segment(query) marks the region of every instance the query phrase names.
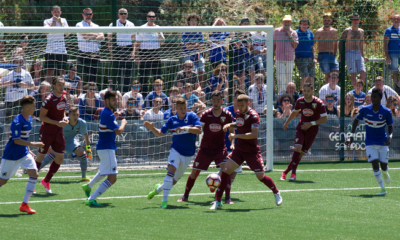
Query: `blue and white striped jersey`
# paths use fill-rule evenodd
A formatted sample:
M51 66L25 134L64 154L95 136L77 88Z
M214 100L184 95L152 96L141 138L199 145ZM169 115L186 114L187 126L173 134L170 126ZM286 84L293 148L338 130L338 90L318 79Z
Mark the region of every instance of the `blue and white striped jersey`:
M99 139L96 146L98 151L99 150L117 150L116 141L115 143L116 135L115 130L119 129L119 125L116 121L114 113L109 108L105 107L101 112L100 116L99 131Z
M20 114L16 116L11 124L10 131L10 138L4 150L3 159L16 161L24 157L29 154L29 150L27 146L23 146L21 145L15 144L14 139L20 139L28 141L31 130L32 117L29 115L29 121L25 119L23 115Z

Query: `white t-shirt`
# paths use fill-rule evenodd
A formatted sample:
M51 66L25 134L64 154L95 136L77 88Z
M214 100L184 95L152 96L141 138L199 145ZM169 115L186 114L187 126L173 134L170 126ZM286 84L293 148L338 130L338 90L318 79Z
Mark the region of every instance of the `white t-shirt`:
M64 37L64 33L49 33L47 36L47 40L46 53L59 54L65 54L67 53L65 45ZM53 22L53 18L49 18L51 19L46 19L44 22L44 27L50 27ZM65 18L61 18L61 21L63 25L63 27L69 27L69 26ZM61 27L60 23L58 22L57 22L54 27Z
M7 74L2 78L1 79L1 83L4 83L8 81L13 81L15 84L6 87L6 94L5 101L8 102L13 102L21 99L25 96L28 95L27 88L17 86L18 83L23 82L27 84L34 84L33 80L30 73L29 72L22 69L21 68L21 72L15 72L14 70Z
M135 98L136 100L137 105L136 107L137 109L141 109L144 103L144 101L143 97L141 93L137 93L136 97L133 97L132 92L133 91L130 91L124 94L122 100L123 98L123 107L126 108L127 108L127 102L129 98Z
M144 115L143 118L145 120L155 120L153 121L163 120L163 112L159 110L157 114L155 113L154 113L153 109L148 110Z
M386 106L387 100L390 96L396 96L397 94L392 88L386 85L383 85L382 96L383 94L381 101L381 105ZM369 90L367 94L371 94L373 89L375 88L375 86L373 87Z
M132 36L134 36L137 34L135 33L117 33L116 36L117 36L116 39L117 43L115 43L119 46L128 46L132 45ZM122 23L121 23L119 19L115 22L117 23L117 27L135 27L135 25L131 22L128 20L127 19L125 25ZM112 27L114 23L110 23L109 27ZM112 36L112 33L108 33L109 35L111 34Z
M105 89L104 89L99 92L100 96L102 96L102 98L104 98L104 94L110 89L107 88ZM116 91L117 95L119 93L120 95L120 91L118 90Z
M336 85L334 90L332 90L329 86L329 84L326 84L320 89L319 94L319 98L322 100L326 99L325 95L330 94L330 93L334 95L335 102L334 106L337 106L340 99L340 87L337 85Z
M248 93L249 91L249 98L252 99L253 107L253 109L257 111L257 113L262 113L266 105L267 101L267 85L265 84L264 83L261 89L259 89L257 88L257 84L252 84L249 88ZM261 90L261 95L260 93Z
M99 52L100 49L99 48L101 44L98 42L89 40L85 40L81 34L79 33L77 33L78 43L78 47L80 51L85 52ZM76 24L76 27L98 27L100 26L96 24L92 22L91 22L90 26L87 22L83 21Z
M261 33L254 31L256 32L250 32L251 36L251 38L252 44L254 49L260 51L264 49L266 40L267 38L267 33L263 31Z
M158 49L160 48L160 44L157 32L150 32L146 33L137 33L136 37L136 41L140 42L140 49ZM150 27L148 24L148 23L145 24L140 27ZM160 27L157 25L153 26L152 27ZM164 37L163 33L161 31L161 35Z

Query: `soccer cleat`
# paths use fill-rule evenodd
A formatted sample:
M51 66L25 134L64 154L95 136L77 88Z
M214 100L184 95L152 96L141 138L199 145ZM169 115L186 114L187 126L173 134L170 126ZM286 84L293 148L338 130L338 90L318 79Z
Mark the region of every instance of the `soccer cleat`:
M282 199L281 194L280 196L280 192L279 192L275 194L274 194L276 205L279 206L281 205L283 200Z
M85 184L81 186L83 190L84 191L86 196L89 197L90 197L91 191L91 187L90 189L89 184Z
M220 208L222 208L222 202L215 201L211 204L213 205L209 208L212 210L216 210Z
M94 200L85 200L85 204L89 206L99 207L103 207L103 205L102 205L96 202L98 201Z
M167 204L168 202L167 201L163 201L160 207L160 208L165 209L167 208Z
M20 207L20 212L25 212L29 214L35 214L36 212L35 210L31 209L27 203L22 203Z
M390 182L390 176L387 170L386 172L382 171L383 177L385 181L386 184L389 184Z
M32 194L36 194L36 186L35 189L34 189Z
M286 179L287 174L286 174L283 172L282 172L280 180L285 181Z
M44 186L47 193L52 193L51 189L50 188L50 183L44 181L44 179L42 179L41 182L42 185Z
M88 181L92 180L88 177L85 177L81 178L81 181Z
M217 188L209 188L211 193L214 193L216 189Z
M229 199L227 199L225 200L225 204L234 204L234 203L231 199L230 197Z
M295 181L296 179L296 174L291 174L290 179L289 177L289 181Z
M387 191L386 193L386 188L382 188L380 192L376 194L379 196L382 196L386 195Z
M160 184L156 184L154 190L148 194L147 199L150 200L156 195L159 194L157 192L157 188L162 185Z
M179 202L188 201L188 198L184 197L186 196L184 195L179 199L176 201Z

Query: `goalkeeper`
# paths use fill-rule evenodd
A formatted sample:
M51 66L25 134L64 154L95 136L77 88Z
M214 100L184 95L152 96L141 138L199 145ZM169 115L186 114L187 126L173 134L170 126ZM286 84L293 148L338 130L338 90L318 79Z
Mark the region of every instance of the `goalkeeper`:
M81 181L90 181L90 178L86 177L88 162L88 157L92 162L92 153L89 140L87 129L87 124L85 120L79 118L79 112L77 107L71 107L69 111L69 124L63 128L63 133L65 140L66 145L65 150L68 153L79 158L80 162L82 177ZM47 154L44 159L39 170L49 163L55 159L55 155L53 153L51 149L49 154ZM86 152L80 144L76 138L75 138L77 134L82 134L85 141L86 147Z

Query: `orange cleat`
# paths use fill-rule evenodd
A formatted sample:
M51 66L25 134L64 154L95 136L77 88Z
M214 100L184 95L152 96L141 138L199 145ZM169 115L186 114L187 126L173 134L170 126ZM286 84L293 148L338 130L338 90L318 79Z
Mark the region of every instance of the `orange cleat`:
M29 214L35 214L36 212L35 210L31 209L27 203L22 203L20 207L20 212L25 212Z
M217 188L209 188L211 193L214 193L216 189Z

